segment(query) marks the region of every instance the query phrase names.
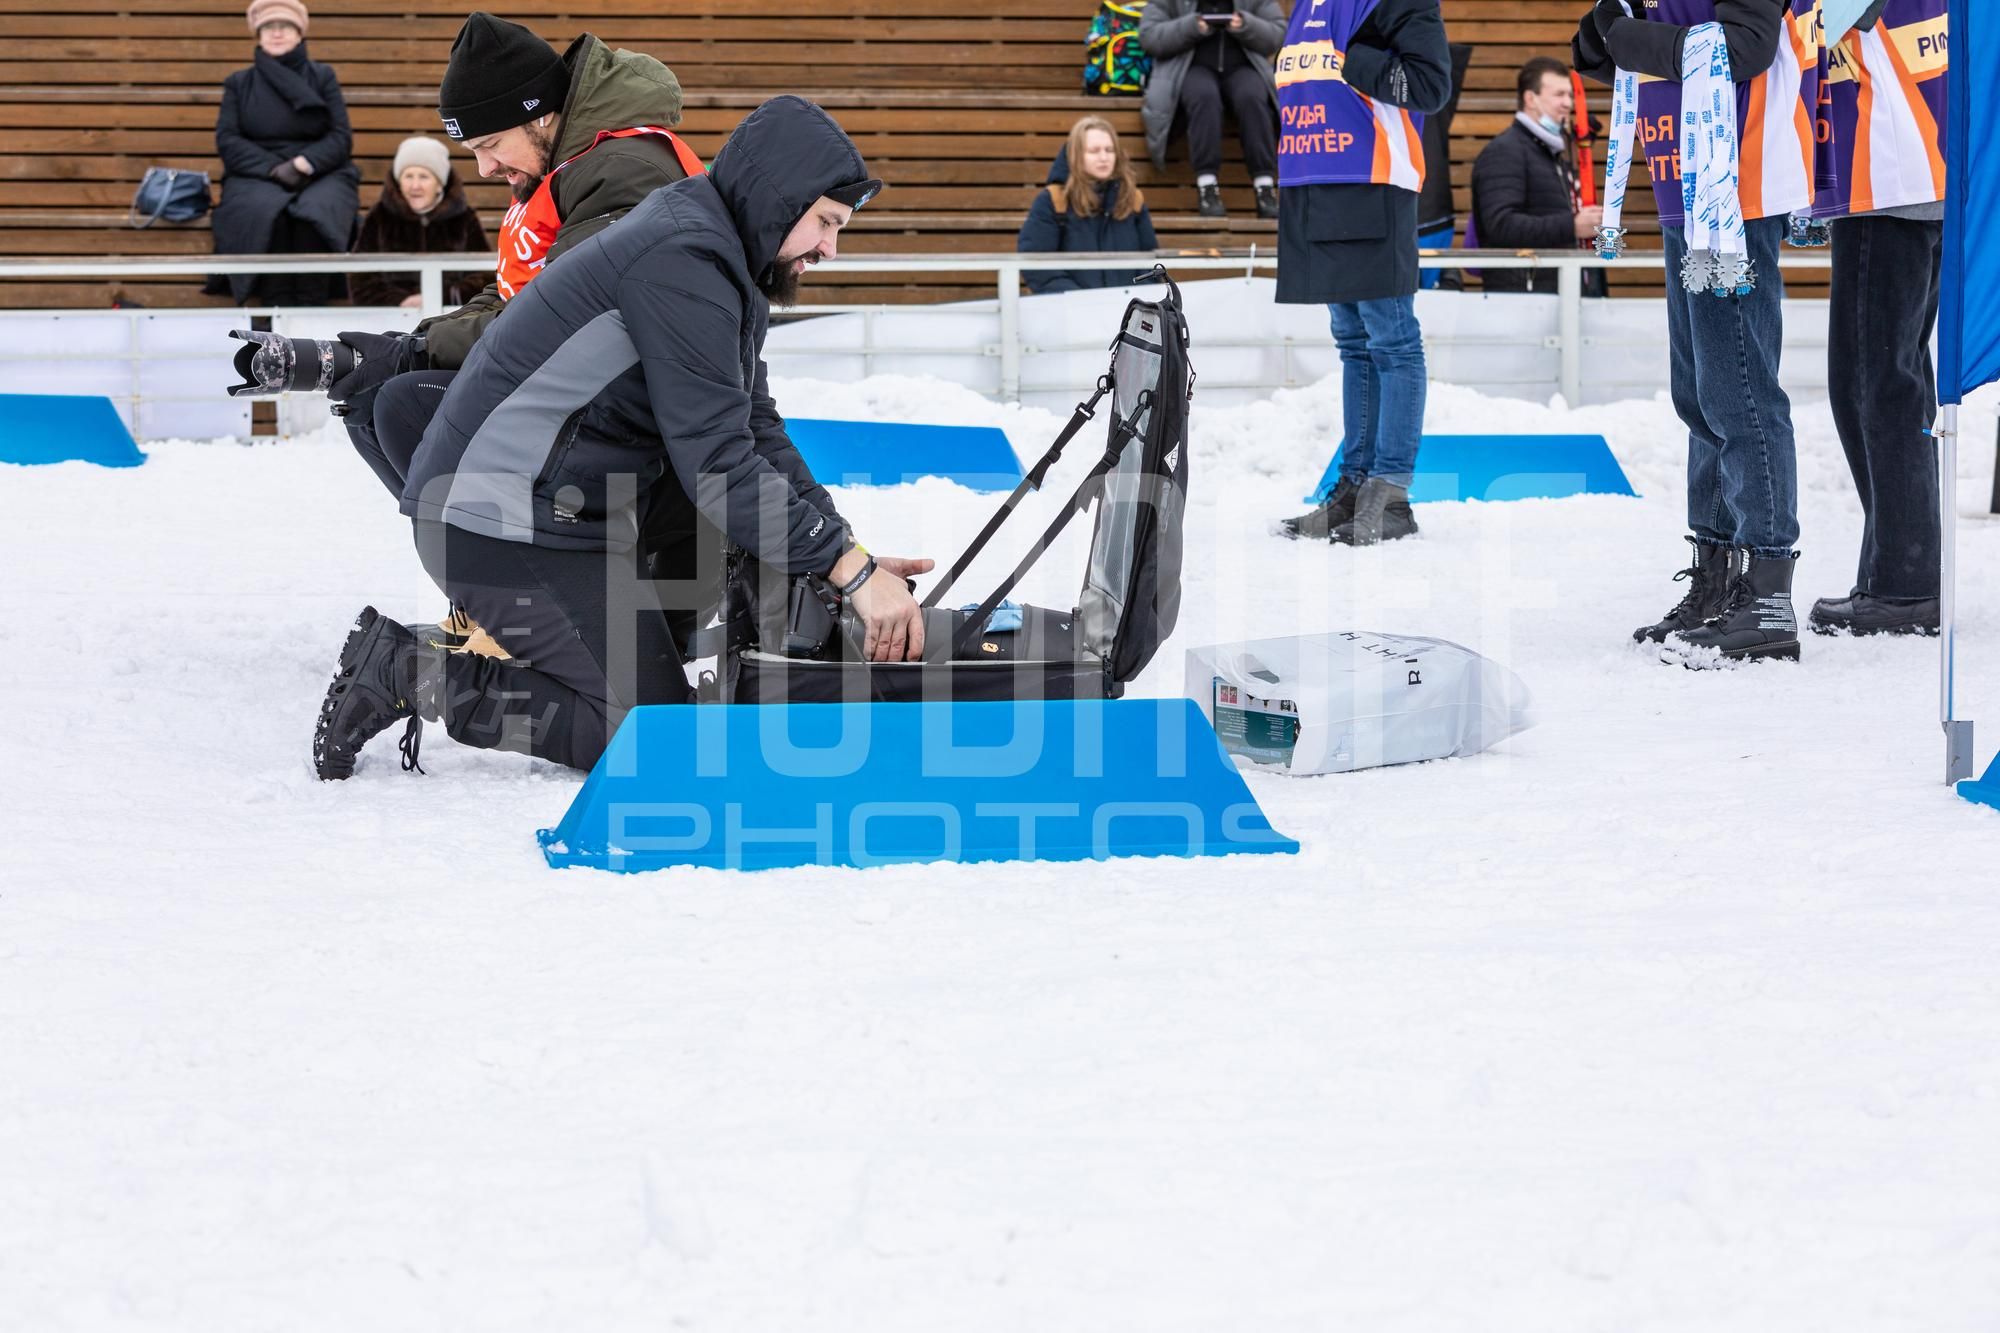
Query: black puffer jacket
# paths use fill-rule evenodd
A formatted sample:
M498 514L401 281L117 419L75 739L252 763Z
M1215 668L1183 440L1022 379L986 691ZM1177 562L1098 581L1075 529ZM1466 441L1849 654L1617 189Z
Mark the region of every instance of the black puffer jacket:
M402 511L498 538L569 549L624 549L638 537L637 498L670 474L709 522L759 559L782 570L825 572L845 548L846 525L789 440L771 397L761 352L770 310L755 281L774 261L789 231L826 190L867 177L859 151L823 110L793 95L760 106L732 133L707 174L660 188L624 218L573 249L520 292L474 346L411 462Z
M1563 250L1577 246L1571 179L1566 161L1517 119L1484 147L1473 165L1471 187L1477 239L1482 248L1528 250ZM1487 291L1556 291L1556 270L1487 268L1482 281Z
M441 200L425 215L414 212L393 175L385 181L380 198L364 219L359 238L354 247L354 253L490 253L489 243L476 211L470 205L456 169L450 171ZM419 279L411 273L368 272L351 275L350 286L355 305L394 306L419 293ZM462 304L485 285L490 275L475 271L445 274L444 299L453 305Z
M211 222L216 254L270 254L273 227L281 213L308 222L334 254L350 250L358 217L359 172L352 162L352 138L348 114L334 69L310 60L303 42L281 58L257 50L253 65L226 77L215 138L224 169L221 200ZM272 168L303 155L315 170L296 193L270 176ZM231 275L226 282L237 302L247 299L256 281L255 275Z

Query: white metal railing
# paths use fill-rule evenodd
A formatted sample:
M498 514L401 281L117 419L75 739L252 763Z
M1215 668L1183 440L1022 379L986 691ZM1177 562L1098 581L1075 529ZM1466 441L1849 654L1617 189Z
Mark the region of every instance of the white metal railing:
M846 257L827 262L824 272L989 272L994 277L999 318L1000 389L1004 399L1018 400L1021 390L1021 278L1024 271L1143 269L1160 262L1177 271L1240 272L1247 276L1277 269L1277 254L1252 247L1242 253L1160 251L1092 254L1050 253L887 254ZM194 255L148 258L0 258L0 279L167 276L195 277L212 273L290 273L417 272L422 315L443 312L443 274L491 269L495 260L488 254L374 254L309 256ZM1584 251L1420 250L1419 265L1426 269L1553 269L1557 272L1559 385L1566 402L1580 403L1583 365L1582 274L1590 268L1659 269L1663 261L1659 252L1633 254L1610 262ZM1785 269L1830 267L1830 258L1825 251L1787 251L1780 260ZM847 305L801 307L789 317L889 309L905 312L924 307Z

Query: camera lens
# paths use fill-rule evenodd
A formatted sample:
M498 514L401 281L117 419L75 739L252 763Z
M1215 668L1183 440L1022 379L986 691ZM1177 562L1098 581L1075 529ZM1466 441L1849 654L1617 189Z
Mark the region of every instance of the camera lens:
M291 338L259 330L230 330L230 337L243 340L247 344L236 353L233 366L244 382L227 389L231 396L270 396L290 392L326 392L334 382L352 371L358 362L354 349L338 340Z

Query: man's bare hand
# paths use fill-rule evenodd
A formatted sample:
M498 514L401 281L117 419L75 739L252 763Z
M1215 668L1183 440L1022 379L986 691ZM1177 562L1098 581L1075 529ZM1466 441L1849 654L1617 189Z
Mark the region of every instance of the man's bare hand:
M849 596L848 603L863 628L863 654L869 661L888 662L922 659L924 644L923 613L896 566L929 568L931 562L877 557L877 571Z
M1579 240L1589 240L1596 236L1603 223L1603 208L1598 206L1588 206L1578 210L1575 216L1574 233Z

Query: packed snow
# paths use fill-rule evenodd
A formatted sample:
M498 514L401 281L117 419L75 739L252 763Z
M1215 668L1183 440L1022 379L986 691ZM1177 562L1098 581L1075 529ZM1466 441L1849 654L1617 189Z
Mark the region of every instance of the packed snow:
M1421 539L1359 552L1268 536L1318 475L1339 433L1339 386L1334 380L1241 407L1197 407L1181 627L1134 693L1177 693L1187 645L1348 627L1448 637L1505 663L1533 689L1537 727L1480 757L1316 779L1248 775L1273 824L1304 844L1298 857L622 876L544 868L533 833L562 815L579 775L430 738L424 777L403 774L385 737L344 785L312 779L308 737L337 646L363 603L410 620L445 609L413 558L408 528L338 433L277 444L161 443L141 469L0 468L9 613L0 620L8 731L0 869L0 1329L746 1329L1989 1330L2000 1324L2000 817L1943 786L1935 640L1808 640L1802 662L1703 674L1661 665L1625 642L1681 594L1682 435L1663 399L1568 411L1433 385L1429 430L1604 433L1643 497L1423 505ZM997 405L941 381L779 382L779 405L799 414L995 425L1032 458L1065 414ZM1800 403L1801 604L1849 588L1860 519L1825 406ZM2000 524L1968 519L1961 533L1960 709L2000 739ZM995 500L933 481L838 498L875 550L949 557ZM1080 577L1081 533L1037 570L1025 599L1066 605ZM1985 507L1993 410L1967 411L1966 508Z

